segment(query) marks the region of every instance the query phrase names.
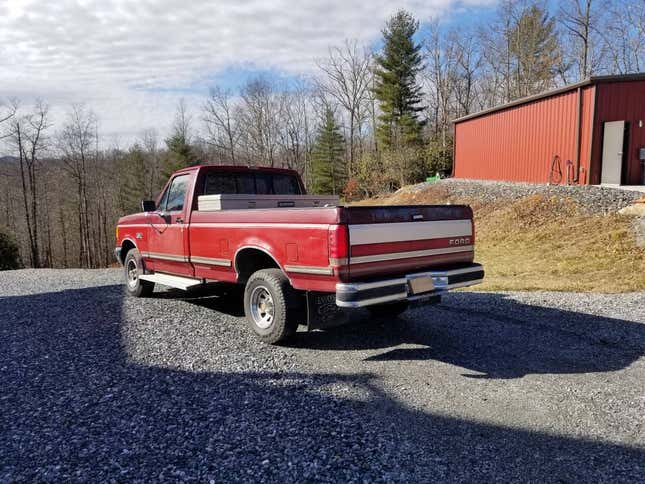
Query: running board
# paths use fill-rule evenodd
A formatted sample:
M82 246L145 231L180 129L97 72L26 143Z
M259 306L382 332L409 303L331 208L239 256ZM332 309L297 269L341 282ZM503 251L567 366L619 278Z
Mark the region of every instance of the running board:
M148 274L140 275L138 279L160 284L170 287L184 290L201 285L202 285L202 280L160 273L153 274Z

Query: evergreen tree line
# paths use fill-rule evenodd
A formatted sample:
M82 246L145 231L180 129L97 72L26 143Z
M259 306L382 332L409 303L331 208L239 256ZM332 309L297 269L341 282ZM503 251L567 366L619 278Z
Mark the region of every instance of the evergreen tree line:
M99 130L99 116L86 105L73 105L59 127L51 124L48 104L42 100L29 107L7 100L0 104L0 149L9 155L0 161L0 209L5 216L0 223L0 253L12 261L2 269L22 263L34 267L104 267L112 262L115 221L120 215L138 210L141 199L153 199L173 170L198 163L283 167L297 169L311 192L339 194L350 201L395 189L437 173L450 174L452 161L452 119L595 75L640 72L645 68L645 1L561 0L559 4L521 0L502 2L494 18L451 27L423 18L423 28L409 12L399 11L385 22L379 47L376 51L351 40L330 49L326 57L317 59L315 75L286 82L258 75L233 92L214 85L199 107L191 112L183 100L179 102L169 136L160 136L158 128L146 128L132 146L107 148Z

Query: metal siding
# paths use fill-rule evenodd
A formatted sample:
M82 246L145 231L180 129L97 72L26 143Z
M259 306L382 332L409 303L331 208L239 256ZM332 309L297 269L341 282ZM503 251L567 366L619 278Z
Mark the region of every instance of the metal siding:
M566 180L566 160L575 161L576 146L577 88L572 90L456 123L455 128L455 139L460 141L455 144L455 177L460 178L519 181L542 183L548 182L551 163L554 156L559 155L562 161L563 184ZM585 86L582 90L582 104L580 164L588 170L587 146L589 146L589 130L594 86Z
M642 181L641 164L638 158L638 147L645 147L645 81L630 81L626 82L603 83L598 85L598 92L593 136L592 159L593 170L592 183L600 183L602 151L602 131L604 122L624 120L630 122L629 133L629 140L625 180L627 184L639 185ZM644 127L638 127L639 121L643 121Z

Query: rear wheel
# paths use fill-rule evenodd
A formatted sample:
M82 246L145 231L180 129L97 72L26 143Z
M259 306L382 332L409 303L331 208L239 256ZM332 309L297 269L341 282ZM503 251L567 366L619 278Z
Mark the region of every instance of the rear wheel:
M292 288L288 279L280 269L263 269L252 274L246 285L244 293L244 309L247 321L250 327L263 342L271 344L283 341L293 335L297 329L303 306L302 299L297 291Z
M387 318L393 318L398 316L405 312L408 309L409 305L407 301L398 301L396 302L379 304L366 307L372 315L376 317Z
M138 277L143 273L141 259L138 249L131 249L126 255L124 263L124 269L126 284L126 289L128 294L135 297L146 297L151 295L154 289L154 283L142 280Z

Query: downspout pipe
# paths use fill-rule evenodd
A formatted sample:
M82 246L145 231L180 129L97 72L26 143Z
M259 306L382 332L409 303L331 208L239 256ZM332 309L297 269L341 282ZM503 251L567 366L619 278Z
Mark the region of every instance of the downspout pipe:
M580 157L581 149L580 144L581 140L582 108L582 88L578 86L577 91L577 105L576 120L575 143L575 151L574 172L574 176L573 181L576 185L579 183L580 165Z

